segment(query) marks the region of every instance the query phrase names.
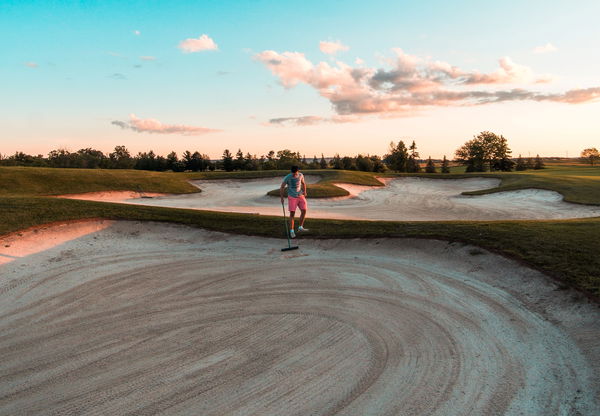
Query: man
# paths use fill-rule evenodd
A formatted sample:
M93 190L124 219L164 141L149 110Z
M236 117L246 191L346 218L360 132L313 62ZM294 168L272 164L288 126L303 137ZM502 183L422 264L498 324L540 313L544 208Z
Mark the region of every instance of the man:
M309 230L303 227L307 210L307 204L306 200L307 190L303 174L299 172L298 166L291 166L291 173L285 176L281 185L280 191L281 202L283 206L284 196L284 191L287 185L288 197L288 206L290 214L290 237L295 239L294 224L294 220L296 208L300 208L301 216L299 221L300 225L298 229L299 232L305 232Z

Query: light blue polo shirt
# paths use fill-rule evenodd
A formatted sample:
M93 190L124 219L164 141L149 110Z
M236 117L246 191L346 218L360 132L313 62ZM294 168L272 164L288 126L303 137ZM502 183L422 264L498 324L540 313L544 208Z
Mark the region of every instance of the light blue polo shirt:
M298 173L298 176L296 177L291 173L284 177L283 182L287 185L288 189L288 196L295 197L300 197L303 193L302 189L301 184L303 177L303 173Z

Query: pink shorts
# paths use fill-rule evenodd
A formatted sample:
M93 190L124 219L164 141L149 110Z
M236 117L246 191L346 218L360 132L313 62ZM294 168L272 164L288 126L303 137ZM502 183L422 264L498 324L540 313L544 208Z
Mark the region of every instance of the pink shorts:
M298 197L292 197L288 196L288 207L290 212L295 212L297 207L301 209L302 210L306 210L307 208L307 203L306 199L304 195L302 195Z

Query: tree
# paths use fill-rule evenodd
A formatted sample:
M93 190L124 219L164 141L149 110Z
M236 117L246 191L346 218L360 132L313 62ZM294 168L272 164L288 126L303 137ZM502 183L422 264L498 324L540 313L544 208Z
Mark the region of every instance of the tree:
M112 168L123 169L130 169L134 167L135 161L131 156L128 150L125 146L116 146L113 152L109 154L109 163Z
M426 173L436 173L436 169L434 163L431 158L432 157L429 157L427 163L425 170Z
M516 163L516 167L515 170L518 171L523 171L527 169L527 165L519 153L519 156Z
M506 157L505 157L501 159L494 160L492 164L492 170L510 172L514 168L515 162L513 162L510 158Z
M341 161L342 165L342 169L347 170L357 170L356 164L355 163L354 158L348 156L344 156Z
M51 167L63 168L67 168L76 167L73 163L76 155L75 154L71 154L68 150L64 149L56 149L58 150L53 150L49 152L48 157L48 162Z
M240 150L242 149L238 149L235 160L233 162L233 166L234 170L242 170L244 166L244 156L242 151Z
M323 155L322 153L321 158L319 164L321 169L326 169L328 166L328 164Z
M309 166L310 169L318 169L319 167L319 161L316 155L314 155L313 159Z
M223 168L224 170L229 172L234 170L233 158L231 152L227 149L225 149L222 156L222 162Z
M95 149L89 148L81 149L73 156L74 160L75 158L73 167L77 167L94 169L108 166L107 165L107 159L103 152Z
M594 162L600 160L600 152L595 148L586 148L588 149L584 149L581 153L581 158L588 162L593 166L594 166Z
M420 154L416 151L417 147L415 142L414 140L409 148L410 152L409 159L408 157L407 162L406 171L412 173L417 173L421 171L418 159Z
M542 160L538 154L535 159L534 165L534 169L537 170L543 169L545 166Z
M277 168L284 170L289 170L291 166L300 164L300 157L298 153L293 152L288 149L284 149L277 152Z
M368 156L364 156L360 154L356 157L356 166L358 170L362 171L369 172L373 171L374 165L373 160Z
M379 156L375 155L369 157L373 165L372 170L374 172L378 172L380 173L385 171L385 166L382 160Z
M487 131L483 131L465 144L455 152L457 160L467 164L467 172L493 170L499 170L506 169L509 164L505 161L509 159L511 151L508 146L507 141L502 135L499 136L494 133Z
M272 149L267 153L266 159L262 165L262 169L267 170L273 170L277 169L277 164L275 158L275 153Z
M176 152L172 151L167 155L166 160L166 168L167 170L171 170L174 172L183 172L185 169L185 164L181 161L178 158Z
M384 161L387 166L392 170L396 172L406 172L408 156L408 152L404 143L401 139L396 146L393 141L390 144L389 149L389 153L384 157Z
M442 173L450 173L449 163L445 155L444 156L442 161L441 172Z
M258 160L255 155L251 155L249 152L245 155L244 160L243 170L255 171L259 169L259 165Z
M525 164L527 169L534 169L535 164L534 163L533 158L529 157L528 158Z
M331 160L330 164L333 169L342 169L343 167L339 154L336 154Z

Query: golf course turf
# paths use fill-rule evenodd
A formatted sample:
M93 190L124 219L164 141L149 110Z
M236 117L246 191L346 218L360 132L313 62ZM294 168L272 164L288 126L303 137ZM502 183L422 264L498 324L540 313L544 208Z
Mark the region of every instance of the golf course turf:
M92 218L100 218L174 222L217 231L260 236L283 236L281 218L277 217L118 204L51 198L47 196L74 193L113 190L131 190L147 192L189 193L197 190L186 180L199 179L254 178L280 176L286 173L282 171L189 173L165 173L133 171L0 167L0 235L52 222ZM360 238L393 237L431 238L476 245L521 261L563 282L565 287L574 287L598 300L600 295L600 217L570 220L403 222L381 221L353 221L310 219L311 238ZM518 189L533 188L553 190L562 193L569 202L600 205L600 168L574 165L555 165L543 170L505 173L449 174L418 174L430 178L498 177L503 181L499 188L472 192L476 194ZM405 176L400 174L380 174L329 170L305 171L323 177L319 183L309 187L309 197L344 196L334 183L344 182L362 185L380 185L375 176Z

